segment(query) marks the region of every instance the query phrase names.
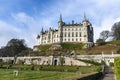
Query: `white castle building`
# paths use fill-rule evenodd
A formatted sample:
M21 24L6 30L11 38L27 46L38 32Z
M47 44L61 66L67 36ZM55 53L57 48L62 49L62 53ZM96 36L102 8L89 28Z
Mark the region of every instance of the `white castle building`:
M61 43L67 42L78 43L93 43L93 34L94 36L93 32L93 28L92 25L86 17L84 13L84 17L82 23L74 23L74 22L73 20L71 24L65 24L67 23L63 22L62 17L62 15L60 15L60 18L58 22L58 30L49 28L49 30L47 31L43 31L43 27L41 31L41 32L37 37L37 45L35 46L40 45L44 45L48 44Z

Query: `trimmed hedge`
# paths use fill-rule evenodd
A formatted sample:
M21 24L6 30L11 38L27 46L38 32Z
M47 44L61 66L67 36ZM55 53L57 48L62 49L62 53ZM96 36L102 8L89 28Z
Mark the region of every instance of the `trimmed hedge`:
M114 68L116 76L116 79L119 80L120 80L120 57L116 57L114 60Z
M94 65L98 65L96 66L102 65L102 63L94 62L96 61L89 60L77 59L80 61L87 63Z
M47 71L54 71L67 72L74 72L78 71L82 73L82 74L87 73L95 72L99 72L100 67L98 66L57 66L43 65L13 65L10 67L9 66L10 65L2 65L4 66L0 68L5 69L12 69L25 70L34 70ZM10 68L6 68L8 67Z
M85 76L79 79L76 80L98 80L103 76L102 72L98 72L100 73L96 73Z

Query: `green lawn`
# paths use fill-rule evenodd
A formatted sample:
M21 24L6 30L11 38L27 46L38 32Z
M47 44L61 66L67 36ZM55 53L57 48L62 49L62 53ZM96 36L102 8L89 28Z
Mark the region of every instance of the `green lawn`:
M66 77L77 76L81 74L78 72L59 72L45 71L19 71L19 72L18 76L13 75L14 70L12 69L0 69L0 80L61 80Z

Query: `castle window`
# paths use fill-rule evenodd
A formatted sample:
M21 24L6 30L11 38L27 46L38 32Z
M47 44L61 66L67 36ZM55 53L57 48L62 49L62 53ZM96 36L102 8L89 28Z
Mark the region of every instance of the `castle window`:
M66 27L64 30L66 31Z
M68 37L70 37L70 32L68 32Z
M54 37L55 39L55 34Z
M76 37L78 37L78 32L76 32Z
M81 42L81 39L80 40Z
M72 32L72 37L74 37L74 32Z
M66 42L66 39L65 40Z
M72 27L72 32L74 30Z
M79 34L79 37L81 37L81 31Z
M83 36L86 37L86 35Z
M70 39L67 40L70 41Z
M64 37L66 37L66 33L65 31Z
M71 40L74 41L74 39Z
M78 41L78 39L75 40Z

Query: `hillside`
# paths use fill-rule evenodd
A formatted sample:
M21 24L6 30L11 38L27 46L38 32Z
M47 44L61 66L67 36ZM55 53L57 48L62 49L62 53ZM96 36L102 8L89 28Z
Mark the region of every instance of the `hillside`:
M76 51L77 54L101 54L103 52L105 54L111 54L113 51L113 53L117 53L118 49L120 49L120 40L116 40L118 41L111 41L105 42L105 45L97 46L95 46L91 48L87 49L79 50Z
M88 49L78 50L75 52L78 54L101 54L103 52L105 54L111 54L113 51L113 53L117 53L117 51L120 47L120 46L111 44L112 45L108 45L96 46L93 47Z
M118 49L120 49L120 40L116 41L110 41L105 43L105 45L98 46L96 45L93 47L86 49L84 49L82 48L84 44L80 44L70 43L65 43L60 45L62 46L59 46L57 50L52 50L50 49L51 47L54 48L54 45L48 45L42 46L38 46L38 50L37 53L35 52L34 51L32 55L57 55L66 54L70 52L74 51L75 53L80 55L81 54L102 54L102 53L106 54L117 53Z

